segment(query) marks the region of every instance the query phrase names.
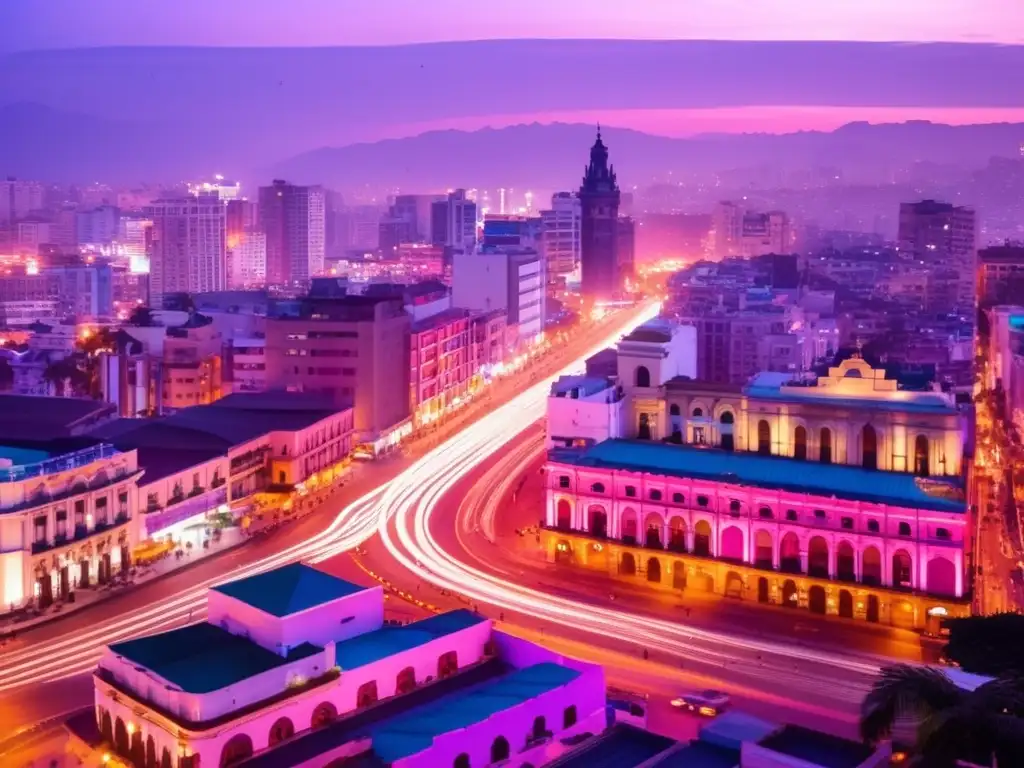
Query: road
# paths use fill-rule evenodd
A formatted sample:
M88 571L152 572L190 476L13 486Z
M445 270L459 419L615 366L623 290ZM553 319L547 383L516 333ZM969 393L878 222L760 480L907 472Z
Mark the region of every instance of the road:
M436 456L447 456L451 445L463 445L462 434L476 434L476 424L510 408L518 411L520 401L534 408L539 397L547 390L551 377L536 381L544 374L578 369L584 358L614 342L627 329L657 313L657 305L649 304L639 309L620 312L598 324L590 324L569 343L522 375L533 381L521 394L523 378L506 380L494 389L490 398L464 410L437 429L412 455L363 466L343 496L336 497L318 511L263 540L259 540L210 561L150 583L46 625L24 632L0 654L0 737L15 735L37 722L91 703L91 688L87 678L107 644L205 619L205 592L213 584L250 575L296 560L318 563L359 546L376 533L387 487L414 472L417 466L434 464ZM417 450L427 451L416 459Z
M676 598L625 593L617 584L615 602L608 601L608 585L599 577L574 574L571 580L538 563L529 564L495 544L512 490L519 489L521 474L535 472L540 429L527 421L543 414L544 396L533 403L518 398L515 409L498 412L473 426L432 463L422 465L401 484L392 484L381 501L380 538L366 545L365 563L373 572L424 600L449 608L454 595L503 622L503 627L606 665L612 684L635 689L645 679L647 693L655 683L659 693L682 684L721 686L736 694L749 710L817 727L853 737L858 705L880 666L896 657L908 661L920 660L920 643L912 633L815 621L815 617L734 605L709 610L695 607L691 618L682 618ZM506 528L537 523L540 507L504 524Z

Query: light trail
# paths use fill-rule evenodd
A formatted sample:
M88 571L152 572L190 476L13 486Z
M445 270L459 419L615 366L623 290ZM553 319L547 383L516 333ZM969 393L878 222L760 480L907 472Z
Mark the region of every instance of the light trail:
M397 476L344 507L325 529L305 541L251 563L238 567L141 608L99 621L87 628L75 630L57 638L0 654L0 692L54 681L91 671L101 657L106 645L141 635L163 631L206 619L206 591L216 584L253 575L296 561L320 562L361 545L376 533L381 509L386 509L385 495L391 484L407 485L422 466L433 467L437 461L444 461L466 445L458 434L431 451ZM536 412L538 393L548 387L553 377L535 385L500 408ZM639 313L629 313L631 320L619 327L626 330L657 314L657 305L648 305ZM568 366L565 371L577 371L585 357ZM615 333L612 342L621 334Z
M642 615L589 605L509 582L507 578L464 563L445 550L432 535L429 526L443 496L491 455L505 449L508 443L543 415L550 381L545 381L478 421L415 466L397 482L387 488L378 506L378 530L390 555L421 579L479 602L567 628L707 662L750 666L746 674L778 680L784 668L789 679L803 678L806 685L820 689L823 679L833 688L849 688L851 693L861 693L865 682L876 675L883 660L855 656L684 626ZM837 673L856 681L852 684L833 678Z

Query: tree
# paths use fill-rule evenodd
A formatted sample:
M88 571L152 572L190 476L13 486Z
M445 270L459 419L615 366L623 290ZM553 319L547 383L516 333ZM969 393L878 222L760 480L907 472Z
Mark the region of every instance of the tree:
M862 738L871 744L892 737L895 726L916 727L915 764L926 768L945 768L955 766L957 759L988 766L1019 766L1024 764L1024 677L1014 676L994 679L971 691L958 687L944 672L933 668L900 664L884 668L861 705L860 728Z
M1024 656L1020 653L1024 645L1024 616L1012 613L1004 613L988 616L974 616L947 620L943 625L950 631L944 655L968 672L985 675L993 675L1013 673L1024 675Z

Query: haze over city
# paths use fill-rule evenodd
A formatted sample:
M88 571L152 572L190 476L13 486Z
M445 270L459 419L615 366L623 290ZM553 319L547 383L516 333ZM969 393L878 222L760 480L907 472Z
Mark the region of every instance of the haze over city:
M1008 0L577 0L486 3L463 0L177 0L0 4L0 765L5 767L658 768L991 768L1024 765L1024 231L1024 8Z

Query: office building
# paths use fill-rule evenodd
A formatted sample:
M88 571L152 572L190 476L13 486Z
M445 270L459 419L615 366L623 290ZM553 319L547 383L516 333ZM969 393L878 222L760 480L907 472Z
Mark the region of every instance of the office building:
M451 611L396 627L385 622L383 586L359 587L299 562L209 589L204 622L109 645L104 651L94 675L96 707L68 724L74 738L100 755L106 748L137 765L174 763L179 768L244 764L253 768L307 765L326 766L355 759L359 764L416 768L509 764L543 764L551 744L606 730L605 678L601 666L567 659L493 627L491 621L466 610Z
M144 214L152 223L150 249L150 304L155 308L163 307L164 296L177 293L192 293L224 290L226 286L226 218L225 207L218 197L207 196L158 200L144 209Z
M266 237L266 270L267 284L274 286L307 286L310 278L323 273L325 252L325 194L322 188L297 186L276 179L270 187L260 187L258 209L259 227Z
M717 204L712 215L712 228L711 237L715 255L719 260L735 256L750 258L771 254L786 254L791 252L793 242L792 229L788 215L782 211L760 212L747 210L740 203L725 201Z
M109 264L75 264L45 268L35 273L23 272L0 276L0 302L18 302L51 301L56 302L60 316L72 316L81 321L93 321L108 320L113 317L113 270Z
M117 239L120 231L120 212L115 206L106 205L88 210L76 212L76 223L77 243L81 246L87 245L94 246L104 246L109 245Z
M265 287L267 280L267 259L266 236L262 231L247 230L228 240L230 244L227 255L227 286L229 290L245 290Z
M476 370L471 341L471 315L467 309L447 309L414 322L411 329L410 348L411 409L417 424L428 423L440 417L446 410L456 407L469 393Z
M401 298L365 296L304 298L294 311L283 311L266 319L265 367L267 388L321 394L342 405L352 404L355 410L354 423L359 441L379 452L400 438L410 421L410 322Z
M41 182L20 180L9 178L0 181L0 224L12 225L18 221L29 216L33 212L43 210L45 202L45 190Z
M618 209L620 201L620 193L613 166L608 165L608 152L598 131L597 139L590 152L590 160L579 191L581 207L581 291L585 301L592 303L609 300L619 295L623 288L618 259Z
M977 273L976 264L977 238L976 217L974 209L931 200L925 200L915 203L904 203L900 205L898 241L901 254L929 268L948 269L956 275L956 305L946 308L947 312L958 311L962 313L974 313Z
M516 329L520 343L530 343L543 332L545 325L545 270L543 256L533 250L503 249L499 248L473 253L459 253L454 256L452 284L452 306L482 312L501 311L505 313L508 326Z
M433 204L431 210L431 239L434 244L441 245L456 252L466 252L475 248L477 237L477 221L478 211L476 202L468 197L465 189L457 189L447 195L446 199Z
M540 212L543 229L543 251L546 261L549 284L564 283L568 275L574 272L580 262L581 254L581 227L582 211L580 199L571 192L559 192L551 196L551 208Z
M544 235L542 220L538 217L530 217L508 214L487 214L484 218L480 243L481 249L503 248L529 249L542 252Z
M909 391L857 356L846 360L815 381L794 381L786 374L762 373L745 386L725 387L666 373L662 366L670 357L639 353L629 336L618 349L617 376L577 408L607 409L607 399L620 391L624 400L620 431L603 440L577 442L580 426L596 421L550 409L548 428L562 443L549 454L546 543L551 561L572 563L670 592L694 589L759 603L805 609L815 613L937 633L942 618L970 614L966 570L972 536L962 476L964 419L951 396L935 391Z
M978 253L978 305L983 308L999 304L1007 304L1024 301L1024 245L1012 244L982 248Z
M141 216L130 214L121 214L118 226L117 242L120 247L122 257L128 260L130 271L134 274L144 274L149 272L149 245L151 238L152 221Z

